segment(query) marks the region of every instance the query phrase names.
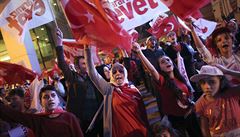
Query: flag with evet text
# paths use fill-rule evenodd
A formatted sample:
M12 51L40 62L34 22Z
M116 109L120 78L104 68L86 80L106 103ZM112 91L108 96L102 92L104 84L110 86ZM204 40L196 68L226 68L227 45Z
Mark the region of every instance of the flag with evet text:
M51 11L50 6L47 0L5 0L2 2L1 0L0 5L0 27L6 31L12 34L12 36L16 37L17 38L19 42L23 42L25 34L25 31L29 31L28 30L42 25L47 23L51 21L53 21L54 17Z

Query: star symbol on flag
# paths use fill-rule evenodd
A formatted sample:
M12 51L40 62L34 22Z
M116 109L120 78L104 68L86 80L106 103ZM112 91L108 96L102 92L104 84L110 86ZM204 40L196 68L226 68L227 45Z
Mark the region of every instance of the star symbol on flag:
M93 24L95 21L94 22L94 17L91 13L87 12L87 13L83 15L86 16L88 18L88 22L89 24L92 20Z

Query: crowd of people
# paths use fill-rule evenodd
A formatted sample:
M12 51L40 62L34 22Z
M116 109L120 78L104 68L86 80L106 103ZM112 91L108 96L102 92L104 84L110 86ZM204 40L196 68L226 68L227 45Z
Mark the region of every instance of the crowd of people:
M47 81L43 76L37 76L27 88L17 87L7 91L3 86L0 90L0 137L118 137L240 137L240 87L240 31L239 26L234 19L221 26L216 28L209 38L205 40L201 39L195 31L192 21L190 19L185 21L191 32L181 34L171 31L166 34L166 41L159 41L156 37L152 36L148 37L145 43L132 42L131 53L119 48L119 54L117 59L108 55L101 64L95 65L93 59L91 49L93 45L84 45L84 56L76 57L73 63L74 65L68 63L64 57L63 44L63 34L60 29L56 28L56 50L58 67L60 68L61 74L53 72L51 82ZM148 93L153 95L156 99L156 101L162 120L149 124L148 114L144 97L138 87L140 86L146 87ZM30 102L26 103L26 93L30 94Z

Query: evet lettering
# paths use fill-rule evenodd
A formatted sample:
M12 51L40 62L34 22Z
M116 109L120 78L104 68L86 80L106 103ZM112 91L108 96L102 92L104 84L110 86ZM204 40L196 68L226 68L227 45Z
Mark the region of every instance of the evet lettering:
M25 2L16 9L9 14L9 17L6 18L9 24L7 25L11 28L14 28L19 32L18 35L21 35L23 31L23 27L27 21L32 19L32 15L34 11L36 16L40 16L44 14L46 9L45 10L45 6L42 0L37 0L33 1L29 0Z
M141 15L145 14L148 10L157 8L159 5L159 3L154 0L115 0L115 1L111 3L113 5L115 13L116 13L121 23L125 20L124 19L123 15L124 15L130 20L134 18L134 13Z

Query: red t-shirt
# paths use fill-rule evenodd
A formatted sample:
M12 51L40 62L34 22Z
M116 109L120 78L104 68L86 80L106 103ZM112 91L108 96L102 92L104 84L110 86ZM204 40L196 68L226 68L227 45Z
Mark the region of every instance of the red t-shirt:
M174 89L167 88L165 84L165 80L163 76L161 75L160 75L158 83L157 82L159 93L160 91L161 108L160 108L163 114L175 116L184 116L189 110L189 108L185 109L180 107L177 102L177 96L175 95L175 91L172 90ZM187 86L182 82L175 78L173 79L179 89L184 92L188 96L190 95L190 91L189 93Z
M239 129L237 134L239 135L240 133L240 116L239 118L240 110L240 104L239 106L240 96L240 88L238 88L239 90L237 91L228 90L221 94L220 96L216 97L214 101L209 101L206 99L204 94L198 99L195 105L196 111L196 112L199 116L203 116L207 118L208 120L210 131L212 135L216 135L227 136L226 133L235 129ZM236 133L232 133L232 137Z
M133 88L127 85L123 85L125 86L120 87L120 90L114 90L112 97L112 122L113 124L112 129L112 133L113 137L147 137L147 131L146 127L147 125L146 123L147 119L145 110L141 95L140 94L136 88Z

